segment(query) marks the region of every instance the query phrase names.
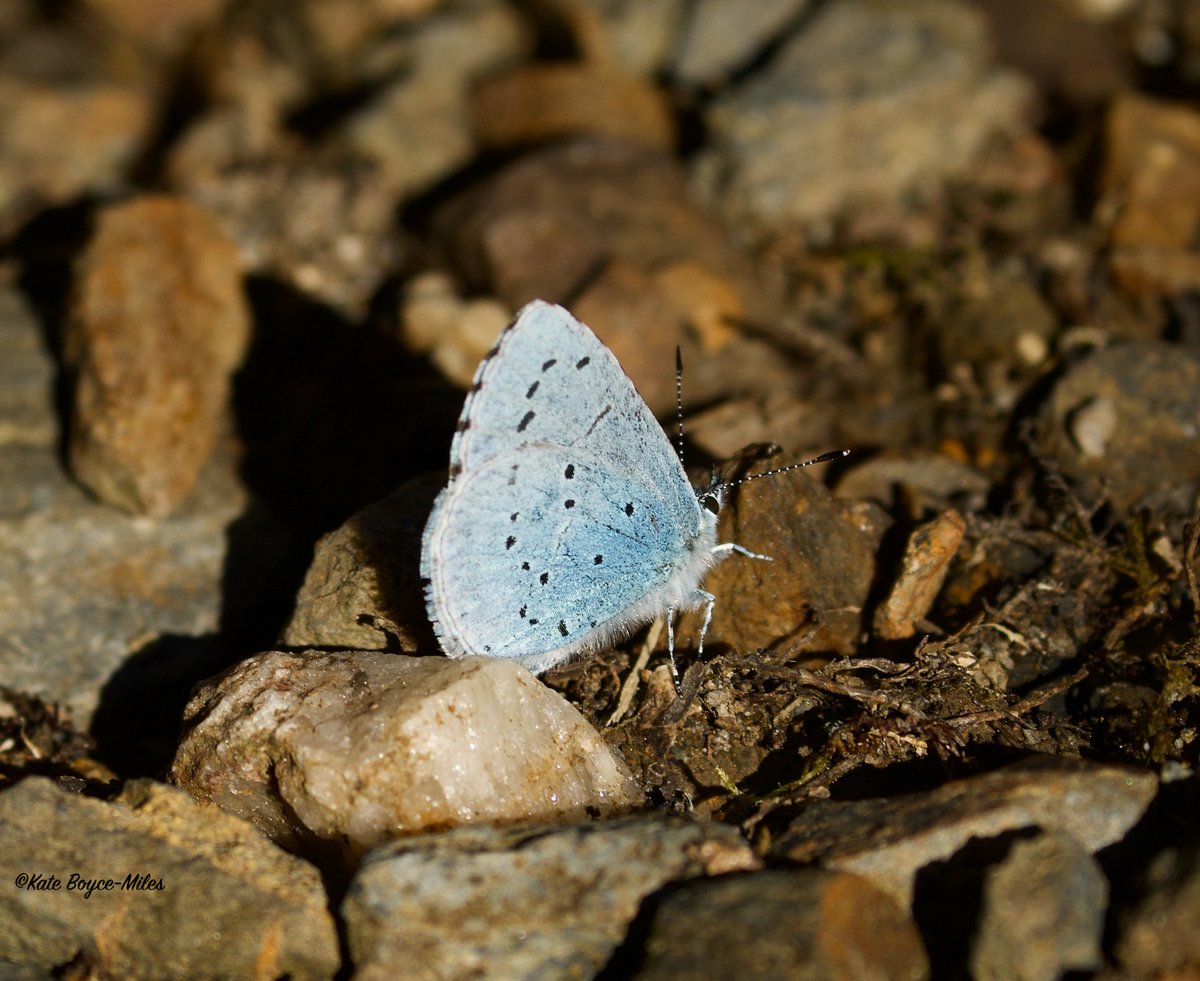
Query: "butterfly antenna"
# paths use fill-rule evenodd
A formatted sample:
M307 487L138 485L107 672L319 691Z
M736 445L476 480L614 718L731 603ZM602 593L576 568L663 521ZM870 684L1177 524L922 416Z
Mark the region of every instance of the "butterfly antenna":
M678 345L676 351L676 390L677 412L677 452L682 466L684 460L684 430L682 396L682 381L683 367L681 349Z
M728 482L727 486L731 487L754 480L777 475L821 463L828 462L832 460L843 458L852 452L848 449L826 452L815 458L799 463L766 471Z

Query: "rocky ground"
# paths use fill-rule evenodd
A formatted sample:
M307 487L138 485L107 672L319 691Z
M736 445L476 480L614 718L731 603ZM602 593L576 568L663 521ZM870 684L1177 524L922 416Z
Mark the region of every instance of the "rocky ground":
M1200 788L1196 773L1200 710L1200 7L1183 0L304 0L7 0L0 7L0 923L3 977L800 977L1163 978L1200 973ZM740 486L723 511L720 535L774 560L728 559L705 579L717 602L703 657L696 656L697 613L680 623L681 694L672 683L661 624L537 679L510 661L439 657L418 576L421 531L445 474L451 437L473 371L518 307L537 297L567 304L614 351L653 410L674 428L676 346L682 347L687 461L701 484L714 466L737 478L848 446L847 459Z

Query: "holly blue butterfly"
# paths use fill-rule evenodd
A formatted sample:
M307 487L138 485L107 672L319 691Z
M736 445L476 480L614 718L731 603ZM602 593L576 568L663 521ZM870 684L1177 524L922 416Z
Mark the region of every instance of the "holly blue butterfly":
M613 355L591 331L561 307L537 300L524 307L477 369L451 446L449 483L436 500L424 532L421 563L428 612L443 650L450 656L477 655L511 658L538 674L583 652L602 648L658 616L666 615L673 670L674 618L679 611L705 607L698 648L701 653L715 597L700 587L708 568L731 552L766 559L733 543L716 544L717 519L726 485L716 478L703 489L693 491L676 450Z

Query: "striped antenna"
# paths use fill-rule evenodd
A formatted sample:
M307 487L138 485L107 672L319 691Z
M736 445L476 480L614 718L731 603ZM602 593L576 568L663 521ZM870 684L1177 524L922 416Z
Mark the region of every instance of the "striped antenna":
M817 464L846 457L851 452L848 448L843 450L831 451L804 462L770 470L728 482L724 485L728 488L757 479L773 476Z
M677 407L677 452L682 466L684 460L684 429L682 395L682 380L683 368L681 347L677 346L676 351L676 385Z

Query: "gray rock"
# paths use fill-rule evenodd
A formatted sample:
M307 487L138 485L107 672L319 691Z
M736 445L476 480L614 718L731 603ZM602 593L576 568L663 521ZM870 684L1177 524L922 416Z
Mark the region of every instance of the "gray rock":
M248 505L227 448L202 473L196 490L177 513L157 523L131 517L92 500L64 474L57 449L58 424L51 407L54 368L42 347L40 330L11 291L0 291L0 371L21 371L23 381L3 387L0 450L0 582L0 675L7 684L61 704L71 712L77 725L87 726L101 700L101 690L133 655L151 652L168 636L186 642L192 653L208 656L199 639L218 630L223 613L229 526ZM165 653L153 666L163 671L151 692L141 691L137 702L143 719L171 697L167 676L181 678L183 691L204 673L186 675L195 666L169 662ZM273 559L267 546L251 554L249 575L260 580ZM112 704L115 714L128 720L127 707Z
M435 14L413 31L410 69L340 128L333 142L377 164L396 194L420 193L468 162L476 151L468 100L470 81L516 60L523 52L526 40L516 13L504 4L476 3L463 5L457 11Z
M1053 981L1072 971L1095 971L1105 962L1101 947L1109 885L1098 863L1080 843L1068 835L1042 834L1016 842L1006 858L988 871L985 879L982 912L971 958L973 976L981 981Z
M1140 819L1158 789L1155 775L1123 767L1047 759L945 784L934 791L881 800L813 802L777 841L774 853L795 861L820 862L823 866L861 874L907 906L911 902L915 876L924 866L950 858L973 839L988 839L1030 826L1070 835L1091 853L1117 841Z
M672 65L673 72L684 81L709 84L721 81L723 76L747 64L788 25L796 20L809 7L809 0L698 0L687 7Z
M1160 341L1122 343L1092 354L1066 372L1055 385L1042 412L1043 430L1040 440L1042 451L1056 461L1087 503L1106 499L1123 510L1153 495L1179 494L1186 510L1200 482L1200 358L1183 346Z
M513 662L489 658L406 657L372 652L309 653L264 653L200 687L185 712L186 732L171 770L172 780L198 798L252 821L266 836L293 849L307 848L350 866L370 847L399 835L462 824L523 821L568 822L630 809L641 802L641 793L622 763L574 707Z
M656 903L650 920L643 962L636 976L641 981L664 981L681 978L762 978L813 981L830 978L915 980L929 977L929 962L915 924L893 899L860 877L814 869L761 871L752 874L691 881L666 891Z
M177 790L147 781L131 784L117 802L105 802L60 791L45 778L30 777L0 794L0 873L6 886L0 893L0 972L8 978L10 966L52 972L72 962L89 966L94 975L135 979L253 977L331 978L340 965L336 930L317 870L262 839L249 824L201 806Z
M1115 957L1122 970L1121 977L1143 978L1190 977L1200 964L1200 932L1195 928L1200 919L1200 847L1194 846L1169 850L1157 856L1148 868L1142 884L1144 894L1136 907L1121 918Z
M709 116L712 148L700 157L694 183L710 198L725 202L733 217L772 228L829 217L848 206L897 196L909 188L963 173L992 134L1022 128L1028 88L1017 76L989 69L986 30L981 16L961 4L932 0L898 4L875 0L846 0L829 5L762 70L717 100Z
M669 881L757 868L758 861L733 827L648 818L612 821L561 829L534 828L503 830L468 828L394 842L370 852L352 882L342 908L348 943L358 981L394 977L398 966L419 964L430 977L453 979L488 977L538 978L591 977L603 967L623 940L645 897Z

